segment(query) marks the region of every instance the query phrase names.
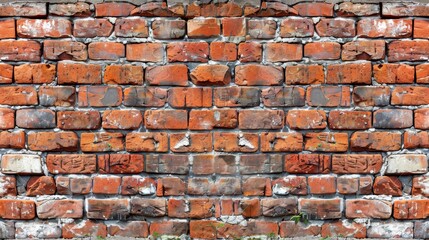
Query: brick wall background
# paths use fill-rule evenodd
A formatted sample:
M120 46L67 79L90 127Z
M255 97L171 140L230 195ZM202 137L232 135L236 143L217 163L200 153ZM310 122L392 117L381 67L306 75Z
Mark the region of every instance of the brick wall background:
M247 236L272 239L282 237L429 238L429 177L428 173L429 121L429 4L424 1L352 1L209 1L130 1L126 2L61 0L36 2L2 1L0 5L0 142L1 165L0 186L0 238L56 238L120 236L137 237L187 236L205 239L222 238L237 239Z

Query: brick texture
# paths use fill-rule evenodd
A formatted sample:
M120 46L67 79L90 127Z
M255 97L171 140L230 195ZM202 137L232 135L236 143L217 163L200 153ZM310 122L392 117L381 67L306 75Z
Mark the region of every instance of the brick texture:
M128 239L140 238L159 239L271 239L300 237L321 239L352 238L408 238L429 239L429 171L427 152L429 144L429 4L423 0L368 1L364 0L306 1L302 0L198 1L158 0L149 1L73 0L15 1L0 1L0 239L103 238Z

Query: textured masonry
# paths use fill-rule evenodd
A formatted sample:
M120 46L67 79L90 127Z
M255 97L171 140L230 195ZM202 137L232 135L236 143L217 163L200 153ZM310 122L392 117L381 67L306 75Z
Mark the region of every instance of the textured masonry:
M429 118L429 4L422 1L325 2L238 0L224 1L130 0L123 2L103 0L74 1L63 0L36 2L0 1L0 238L139 237L189 236L200 239L236 239L248 236L271 239L295 237L414 238L429 239L429 176L428 172Z

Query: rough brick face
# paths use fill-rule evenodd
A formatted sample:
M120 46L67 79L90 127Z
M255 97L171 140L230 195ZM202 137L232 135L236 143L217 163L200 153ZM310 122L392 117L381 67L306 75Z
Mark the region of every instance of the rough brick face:
M99 238L163 238L170 237L207 239L276 238L411 238L428 239L429 169L426 151L429 145L429 6L424 0L371 2L363 0L315 1L252 1L225 0L221 1L135 0L120 1L100 0L95 1L51 0L22 2L24 1L0 1L0 198L0 239Z

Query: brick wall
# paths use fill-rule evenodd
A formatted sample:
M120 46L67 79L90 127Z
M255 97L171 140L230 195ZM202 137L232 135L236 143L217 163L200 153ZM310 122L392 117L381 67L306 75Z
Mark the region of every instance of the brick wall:
M181 1L153 2L137 1L121 2L85 1L72 3L62 0L43 3L0 3L0 142L1 165L0 186L0 238L56 238L121 236L136 237L188 236L205 239L256 236L266 238L310 236L320 237L393 238L429 238L429 183L427 151L429 141L429 4L419 1L403 3L383 1L375 3L274 1L185 2Z

